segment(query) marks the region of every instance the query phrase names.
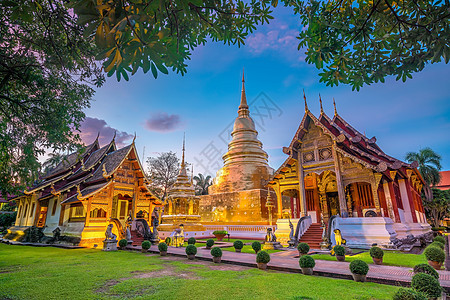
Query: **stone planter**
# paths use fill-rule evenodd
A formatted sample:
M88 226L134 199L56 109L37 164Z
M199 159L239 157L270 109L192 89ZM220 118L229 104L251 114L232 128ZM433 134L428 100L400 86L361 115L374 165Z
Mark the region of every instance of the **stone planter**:
M383 261L383 258L372 258L374 263L374 264L378 265L382 265Z
M224 234L214 234L214 235L217 239L218 241L222 241L223 239L226 235Z
M214 263L220 263L221 261L221 257L213 257L212 259Z
M439 270L441 269L442 265L442 263L436 261L432 261L428 260L428 264L434 268L434 269Z
M160 251L160 256L166 256L167 255L167 251Z
M187 256L189 260L194 260L195 259L195 255L187 255Z
M267 269L267 263L257 263L258 269L265 270Z
M352 273L352 274L354 281L359 282L365 282L366 280L366 275L356 274Z
M336 255L337 261L342 261L340 262L345 261L345 254L344 256L340 256Z
M241 251L241 249L239 249L235 248L235 252L236 252L240 253Z
M303 274L306 275L313 275L313 268L301 268Z

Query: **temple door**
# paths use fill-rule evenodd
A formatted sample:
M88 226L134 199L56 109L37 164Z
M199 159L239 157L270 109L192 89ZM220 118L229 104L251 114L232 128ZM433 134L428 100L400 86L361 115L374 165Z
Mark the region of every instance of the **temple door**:
M328 206L329 208L329 216L338 215L340 215L340 210L338 197L338 193L336 192L330 192L326 194Z
M128 200L119 200L118 203L118 213L117 217L121 223L123 228L124 226L125 228L125 223L127 218L128 206Z

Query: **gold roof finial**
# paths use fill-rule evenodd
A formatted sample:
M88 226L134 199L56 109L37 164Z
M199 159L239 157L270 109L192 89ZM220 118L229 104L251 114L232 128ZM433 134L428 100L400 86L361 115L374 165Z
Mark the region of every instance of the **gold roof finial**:
M103 174L101 175L105 178L109 177L108 176L105 164L103 164L102 168Z
M243 110L247 110L248 108L247 100L246 98L245 85L244 70L243 68L242 81L241 99L241 100L239 108L239 111Z
M185 168L185 134L184 132L183 139L182 155L182 157L181 168Z
M320 109L320 113L323 114L324 113L323 108L322 101L320 93L319 94Z
M115 140L116 136L116 129L114 132L113 140Z
M336 117L338 113L337 114L337 110L335 100L333 96L334 113Z
M136 136L136 132L135 130L134 137L132 143L133 145L135 142Z
M306 99L306 97L304 89L303 90L303 95L305 106L305 112L308 112L309 111Z

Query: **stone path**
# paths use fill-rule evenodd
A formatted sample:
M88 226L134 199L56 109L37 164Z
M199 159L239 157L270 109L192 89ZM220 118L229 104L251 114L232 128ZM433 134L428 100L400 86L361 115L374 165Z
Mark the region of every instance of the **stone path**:
M399 286L409 286L413 275L412 268L369 264L369 271L366 281ZM340 262L334 261L316 260L316 265L314 269L314 275L353 280L349 267L350 262ZM268 265L268 269L286 272L301 273L298 263L298 253L295 249L294 251L284 251L271 254L271 260ZM256 255L248 253L239 253L223 251L222 263L239 265L251 267L256 267ZM441 286L445 289L447 294L450 294L450 271L443 271L439 271ZM205 260L212 260L211 252L203 247L199 247L196 259ZM181 248L169 247L168 254L182 257L186 257L185 248ZM159 253L157 246L153 245L148 251L154 253ZM127 248L131 250L141 250L140 246Z

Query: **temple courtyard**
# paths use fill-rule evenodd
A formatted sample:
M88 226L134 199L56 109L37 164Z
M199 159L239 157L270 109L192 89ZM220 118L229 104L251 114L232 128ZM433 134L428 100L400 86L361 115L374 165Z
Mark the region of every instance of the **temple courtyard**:
M255 254L224 251L222 263L216 264L211 261L210 251L200 248L194 261L188 260L184 253L185 248L169 247L168 256L160 257L156 246L152 246L148 253L129 251L106 252L93 249L66 249L50 247L36 247L0 244L0 299L9 299L108 299L112 298L127 299L131 298L146 299L245 299L267 298L286 299L391 299L402 283L410 280L412 273L410 267L375 266L371 264L367 280L386 283L382 284L371 282L359 283L349 279L348 263L353 257L348 257L347 262L325 261L314 255L316 259L315 276L299 275L298 259L293 251L283 251L272 253L268 271L256 269ZM412 265L426 261L423 255L392 253L386 257L386 264ZM450 285L450 272L440 271L440 280L443 287L448 289Z

